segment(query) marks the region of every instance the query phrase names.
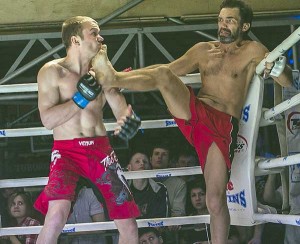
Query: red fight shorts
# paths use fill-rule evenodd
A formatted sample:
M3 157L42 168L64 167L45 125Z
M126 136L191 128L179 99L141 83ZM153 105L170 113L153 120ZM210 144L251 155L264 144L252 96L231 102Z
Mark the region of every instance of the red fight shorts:
M173 117L179 128L190 144L194 146L199 158L200 164L203 172L204 172L205 164L209 148L214 141L222 153L229 171L229 174L237 142L238 126L238 120L235 118L223 112L217 110L209 106L196 97L191 87L188 87L190 92L190 103L191 119L188 121Z
M110 145L108 137L107 136L92 138L79 138L71 140L58 140L54 141L51 158L49 180L46 186L35 202L34 207L45 215L48 210L48 203L52 200L59 200L63 199L67 200L74 201L76 184L80 176L87 178L95 184L102 194L105 201L110 219L121 219L134 218L140 215L138 208L129 189L116 155Z

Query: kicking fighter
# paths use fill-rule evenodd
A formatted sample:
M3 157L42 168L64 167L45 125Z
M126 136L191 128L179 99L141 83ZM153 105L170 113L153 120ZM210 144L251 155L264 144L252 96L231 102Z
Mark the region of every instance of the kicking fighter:
M116 72L107 58L105 45L93 59L93 66L97 78L104 88L116 87L140 91L146 91L158 89L162 95L170 112L173 116L179 128L197 152L204 175L207 189L207 205L210 215L212 239L212 244L226 243L228 236L228 228L230 224L230 218L226 198L226 187L236 144L238 129L238 123L248 90L249 85L255 73L255 68L268 51L266 47L256 41L244 40L244 36L250 29L253 15L250 7L240 0L226 0L221 3L218 18L218 41L202 42L198 43L191 48L181 57L169 64L161 65L155 65L145 68L128 72ZM265 76L270 75L277 82L283 86L292 86L291 70L285 64L285 58L280 58L276 63L266 63ZM199 69L201 75L202 87L196 97L191 88L185 86L177 76L184 75Z

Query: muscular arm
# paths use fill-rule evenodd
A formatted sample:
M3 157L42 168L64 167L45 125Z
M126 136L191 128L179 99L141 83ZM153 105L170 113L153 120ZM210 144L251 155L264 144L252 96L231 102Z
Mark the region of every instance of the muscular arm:
M42 122L44 126L48 129L52 129L64 123L73 117L80 109L71 99L65 103L59 104L60 100L60 96L59 92L58 81L59 78L57 69L54 64L45 64L39 72L37 77L38 85L38 105Z
M288 87L292 86L292 81L293 77L292 76L292 72L291 68L287 65L286 64L284 71L277 77L271 76L274 80L276 82L282 86L284 87ZM261 60L269 53L268 49L266 47L259 43L254 42L257 47L259 58L258 56L257 62L257 66Z
M270 76L274 79L274 80L282 86L285 87L291 87L292 85L292 69L287 65L286 65L284 70L279 77Z
M194 71L198 68L198 64L199 56L203 47L203 43L200 43L196 44L191 48L183 55L177 59L168 64L157 64L153 65L143 68L144 69L152 69L156 68L160 66L166 66L170 68L172 72L178 76L185 75Z
M201 55L201 51L203 50L204 45L203 43L200 43L196 44L191 48L182 56L170 63L168 66L171 70L174 73L178 76L185 75L194 71L199 68L199 56Z
M108 89L104 89L105 98L110 106L115 117L118 121L122 116L126 116L127 114L127 103L123 94L116 88L112 88Z

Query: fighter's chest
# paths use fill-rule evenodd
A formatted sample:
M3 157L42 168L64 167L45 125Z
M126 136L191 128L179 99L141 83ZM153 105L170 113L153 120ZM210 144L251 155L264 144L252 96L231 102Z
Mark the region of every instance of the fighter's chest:
M211 75L226 74L234 77L241 73L246 69L249 64L250 60L249 57L245 57L245 56L237 52L238 53L221 53L218 55L208 55L207 57L207 61L203 63L202 71L207 75Z

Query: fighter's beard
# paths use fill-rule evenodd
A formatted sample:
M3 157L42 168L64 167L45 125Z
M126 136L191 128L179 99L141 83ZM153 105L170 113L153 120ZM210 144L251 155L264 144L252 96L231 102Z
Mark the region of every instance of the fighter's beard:
M232 37L234 36L229 36L225 37L223 36L219 36L219 41L224 44L229 44L235 41L236 40Z
M234 33L231 32L229 36L220 36L220 30L218 33L218 38L221 43L225 44L229 44L237 40L239 35L239 33L238 32Z

